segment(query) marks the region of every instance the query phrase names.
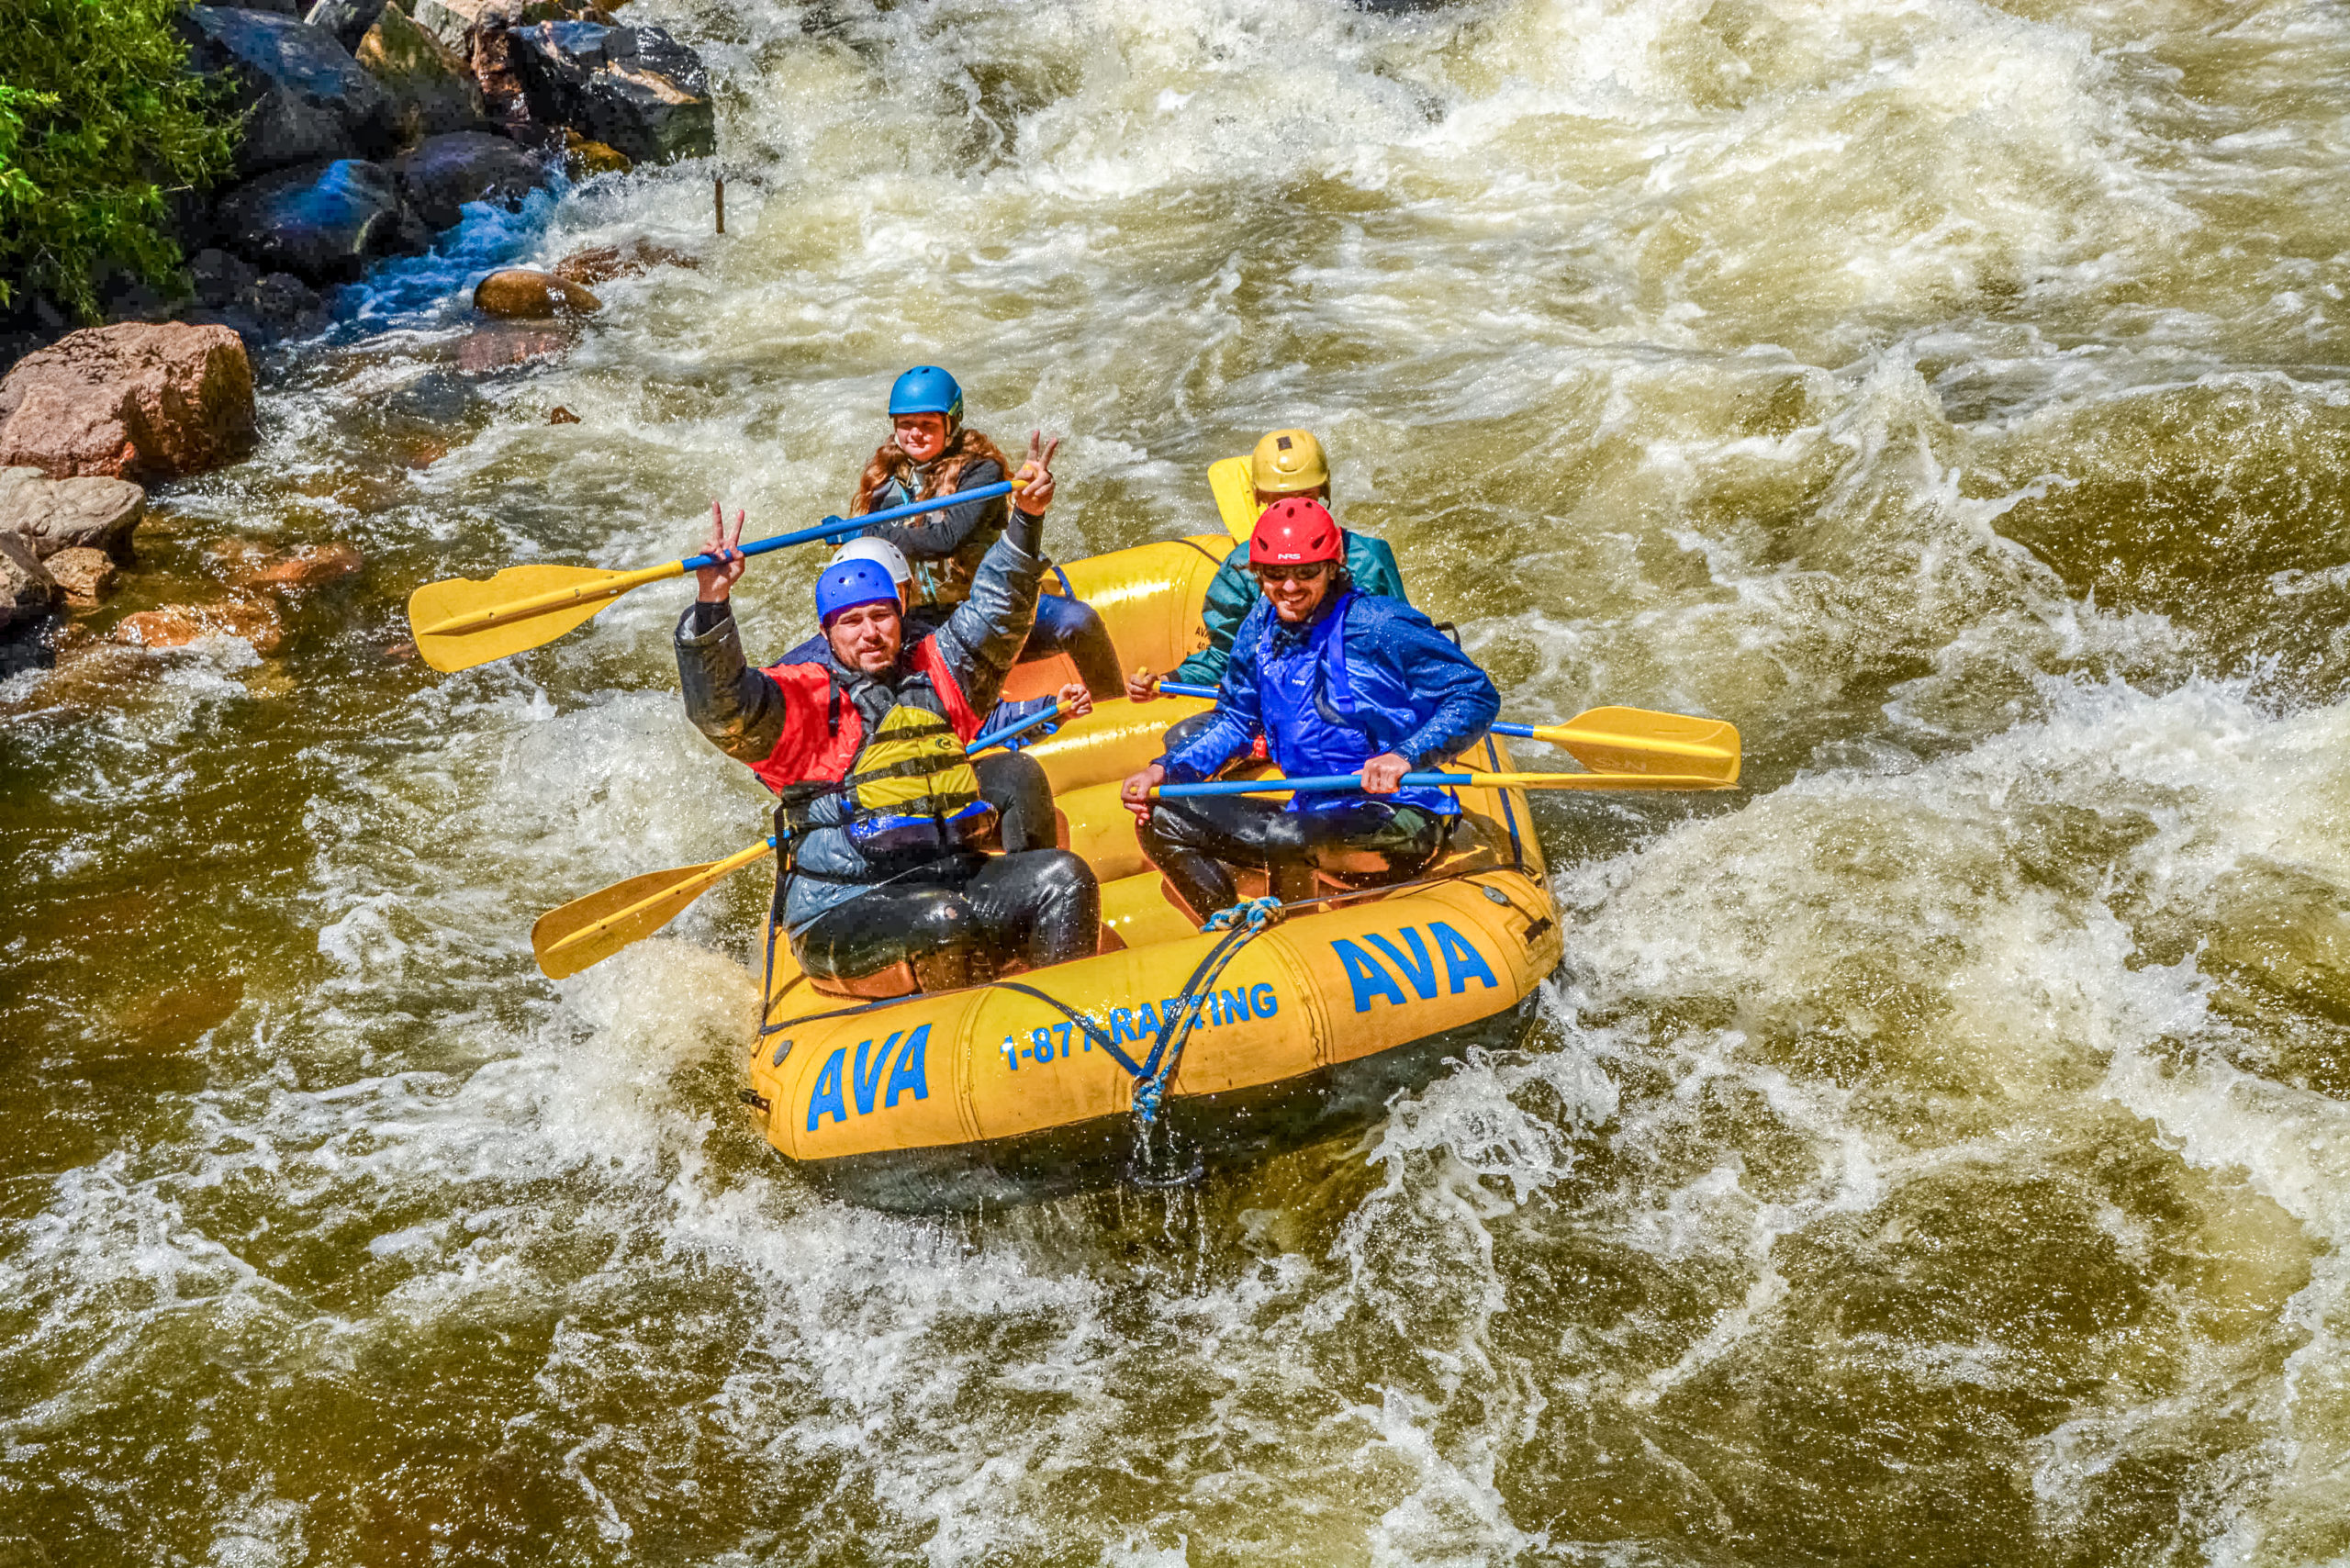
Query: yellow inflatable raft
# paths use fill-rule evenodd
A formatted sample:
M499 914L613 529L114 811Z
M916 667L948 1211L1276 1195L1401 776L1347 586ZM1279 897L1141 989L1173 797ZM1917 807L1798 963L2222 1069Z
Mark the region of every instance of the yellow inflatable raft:
M1181 1180L1196 1169L1359 1126L1472 1045L1515 1045L1530 1024L1538 986L1561 959L1561 937L1523 791L1462 789L1462 819L1441 858L1409 884L1367 892L1327 884L1258 930L1201 934L1168 899L1117 797L1119 780L1159 754L1166 727L1206 706L1194 699L1110 702L1030 748L1052 780L1063 843L1091 864L1103 885L1102 941L1091 958L882 1000L819 991L799 969L778 926L767 931L765 1006L744 1099L767 1139L825 1191L873 1207L929 1212L1041 1197L1127 1180ZM1203 642L1200 605L1232 540L1220 535L1146 545L1067 566L1068 587L1102 613L1125 663L1166 670ZM1075 675L1060 659L1018 671L1013 694L1046 692ZM1165 1089L1147 1136L1134 1111L1137 1084L1156 1077ZM1488 737L1459 760L1473 769L1509 770L1501 744Z

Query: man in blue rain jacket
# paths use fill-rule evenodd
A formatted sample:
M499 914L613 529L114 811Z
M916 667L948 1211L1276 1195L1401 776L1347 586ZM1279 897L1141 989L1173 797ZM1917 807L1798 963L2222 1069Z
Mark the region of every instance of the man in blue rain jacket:
M1459 805L1445 790L1399 789L1404 774L1439 764L1483 735L1498 712L1499 698L1488 677L1418 612L1397 600L1355 591L1347 577L1340 532L1327 510L1313 500L1291 498L1260 519L1249 549L1263 596L1236 632L1214 715L1188 735L1175 735L1169 754L1125 781L1124 797L1139 820L1142 847L1196 919L1237 902L1233 868L1262 869L1283 899L1311 895L1316 872L1359 888L1406 880L1439 854ZM1362 790L1276 798L1227 796L1153 802L1147 792L1160 783L1202 780L1249 749L1259 734L1285 776L1360 773Z

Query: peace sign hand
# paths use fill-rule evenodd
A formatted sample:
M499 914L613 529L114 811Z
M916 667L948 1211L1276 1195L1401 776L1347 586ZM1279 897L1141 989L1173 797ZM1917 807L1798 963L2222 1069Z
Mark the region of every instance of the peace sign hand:
M1025 483L1025 487L1015 493L1013 505L1029 516L1042 516L1050 505L1055 490L1055 479L1050 471L1050 465L1061 440L1056 435L1047 443L1039 431L1032 431L1026 458L1013 477Z
M738 509L730 530L726 523L722 504L714 500L710 535L704 545L704 552L720 557L717 565L697 568L698 598L702 603L724 603L730 597L733 585L744 575L748 561L738 546L744 526L744 512Z

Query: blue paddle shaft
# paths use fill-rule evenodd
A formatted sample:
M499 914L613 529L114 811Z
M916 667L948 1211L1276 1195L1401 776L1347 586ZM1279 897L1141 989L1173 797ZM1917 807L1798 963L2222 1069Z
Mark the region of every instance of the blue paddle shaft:
M1220 781L1158 786L1153 794L1159 799L1179 799L1261 793L1360 791L1362 786L1360 773L1255 780ZM1418 788L1472 786L1474 778L1468 773L1413 772L1404 774L1401 786Z
M1008 480L878 511L853 519L829 518L811 528L762 539L740 546L742 554L747 557L798 543L842 538L861 532L866 527L972 502L984 501L1013 493L1014 486ZM681 564L685 571L694 571L721 564L718 555L707 553L686 558Z
M1023 721L976 739L967 749L967 753L972 755L1014 738L1058 716L1059 710L1058 703Z

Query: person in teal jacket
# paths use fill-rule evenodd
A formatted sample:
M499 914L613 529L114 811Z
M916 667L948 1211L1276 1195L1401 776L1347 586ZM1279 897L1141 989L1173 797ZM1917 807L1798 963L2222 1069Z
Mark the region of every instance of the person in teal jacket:
M1190 655L1164 678L1213 687L1223 680L1236 631L1262 598L1249 566L1249 545L1237 543L1211 582L1202 611L1208 645ZM1314 498L1327 508L1331 487L1326 461L1318 442L1308 431L1290 430L1270 432L1259 442L1249 463L1259 510L1291 496ZM1355 591L1405 601L1407 598L1394 554L1384 540L1364 533L1341 529L1344 566ZM1157 697L1159 677L1140 670L1126 678L1126 695L1137 702Z

